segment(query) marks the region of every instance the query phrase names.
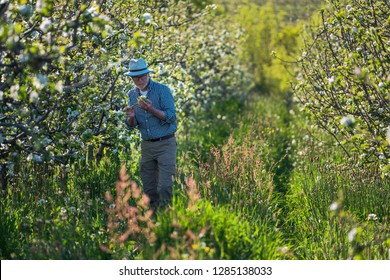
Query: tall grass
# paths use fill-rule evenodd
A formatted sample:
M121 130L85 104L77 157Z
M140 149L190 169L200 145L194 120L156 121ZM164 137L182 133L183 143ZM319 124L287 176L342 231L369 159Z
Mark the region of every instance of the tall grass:
M242 218L239 213L223 205L213 205L199 193L195 180L191 177L187 178L185 185L181 186L187 193L178 190L175 195L172 207L157 212L156 217L152 219L146 200L140 196L141 192L133 182L128 181L128 176L122 171L120 180L117 184L117 191L114 198L108 193L107 198L109 203L115 202L114 206L107 209L109 214L108 227L110 238L108 243L100 247L116 259L218 259L274 259L283 257L281 234L275 231L265 222L254 223Z
M212 147L208 160L201 164L197 177L202 190L207 198L215 205L228 205L234 211L249 211L250 214L260 217L266 217L267 209L271 208L271 202L273 191L273 183L272 179L273 175L267 168L265 161L268 156L267 151L261 147L265 146L265 141L254 135L250 135L240 143L236 143L233 137L230 137L225 145L221 148Z
M295 158L295 167L286 201L289 209L286 226L292 230L284 230L294 244L294 252L299 259L390 259L390 228L389 224L390 204L390 182L388 178L382 179L376 169L365 166L361 166L353 160L346 160L341 148L333 145L332 140L318 130L314 129L300 116L295 116L294 146L297 151Z
M118 178L118 172L121 162L108 156L99 162L80 161L70 165L67 170L54 169L52 173L46 175L32 172L36 166L23 164L24 172L30 174L29 178L9 187L1 203L1 258L14 259L193 259L266 259L283 258L281 235L271 221L277 213L271 210L272 180L256 163L261 163L261 159L250 158L256 147L241 147L241 153L231 140L224 150L225 155L229 151L234 153L228 167L247 174L242 176L231 182L232 178L226 171L215 174L211 169L207 173L201 168L202 176L195 175L197 167L179 163L179 175L175 185L175 194L173 208L157 214L157 218L151 219L147 204L141 197L141 192L133 181L140 181L137 174L127 175L123 169ZM205 177L215 180L222 180L227 186L240 193L242 197L230 196L229 200L225 200L225 194L212 190L219 200L211 203L205 187L190 177L192 173L196 178ZM256 222L245 219L250 213L256 218ZM241 203L251 195L252 191L254 196L246 203ZM247 162L242 165L242 156L247 156ZM229 204L234 199L234 208ZM139 201L143 201L142 210ZM213 151L217 154L217 147Z
M346 161L341 151L323 134L316 129L295 109L289 110L285 99L269 96L258 96L249 100L243 115L236 119L237 124L228 137L203 149L179 149L178 172L174 186L174 199L171 207L152 216L146 199L142 193L138 171L139 154L135 149L115 155L108 153L99 163L86 159L70 164L64 168L28 163L15 164L15 177L1 194L0 209L0 258L5 259L389 259L390 238L389 223L390 179L382 179L375 169L355 165L353 161Z
M103 259L108 256L98 248L98 244L106 238L105 228L106 220L104 213L105 206L104 192L109 186L113 186L118 176L118 163L107 158L98 163L76 162L64 170L59 167L55 167L46 174L35 171L43 167L29 164L20 165L21 171L6 191L2 192L2 198L0 205L2 218L0 228L2 239L0 245L0 258L13 259ZM23 174L28 174L27 178L23 178Z

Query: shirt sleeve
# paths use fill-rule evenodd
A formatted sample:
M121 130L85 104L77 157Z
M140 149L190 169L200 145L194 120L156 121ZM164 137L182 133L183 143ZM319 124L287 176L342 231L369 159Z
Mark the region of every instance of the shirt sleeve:
M136 120L136 124L134 126L130 126L127 122L127 118L122 122L126 125L125 126L128 130L132 130L136 128L137 128L138 125Z
M161 124L170 124L175 122L176 120L176 109L175 107L173 95L171 91L168 87L163 87L165 88L164 93L161 100L161 107L166 116L165 120L161 120Z

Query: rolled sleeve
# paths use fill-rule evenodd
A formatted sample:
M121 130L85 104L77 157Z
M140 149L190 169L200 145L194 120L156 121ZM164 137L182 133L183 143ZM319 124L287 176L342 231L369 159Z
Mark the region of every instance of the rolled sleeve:
M164 96L161 101L161 106L165 114L165 120L163 120L159 123L164 124L172 124L176 122L176 111L175 107L174 100L172 93L168 87L165 87Z
M161 122L159 122L163 125L164 124L171 124L175 122L176 120L176 115L174 111L172 113L172 110L165 110L164 112L166 116L166 119L165 120L161 120Z
M134 130L138 125L136 120L136 124L134 126L130 126L127 122L127 119L122 122L124 123L126 128L129 130Z

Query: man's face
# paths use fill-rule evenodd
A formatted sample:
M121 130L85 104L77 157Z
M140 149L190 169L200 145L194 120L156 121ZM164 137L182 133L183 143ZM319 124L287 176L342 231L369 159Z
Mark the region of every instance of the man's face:
M137 88L141 89L141 90L146 88L149 82L149 75L147 74L143 74L145 75L136 76L132 77L132 79Z

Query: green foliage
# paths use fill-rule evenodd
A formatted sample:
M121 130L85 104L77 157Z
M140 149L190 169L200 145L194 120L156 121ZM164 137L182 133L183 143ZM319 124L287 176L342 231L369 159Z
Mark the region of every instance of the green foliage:
M289 82L292 80L293 64L285 62L294 60L299 48L298 40L302 25L298 22L291 22L285 10L276 5L273 1L269 1L261 6L249 1L249 3L240 7L235 17L242 27L245 33L245 39L241 55L242 63L244 63L252 77L254 86L263 93L268 93L278 94L289 90Z
M226 113L224 104L230 104L230 112L235 110L244 94L240 89L246 80L239 64L235 60L235 49L240 40L241 33L227 31L223 19L212 25L208 23L220 13L206 1L159 1L158 5L153 1L117 1L113 2L67 1L44 1L9 1L2 6L0 21L0 105L0 167L4 201L2 209L5 219L1 229L5 236L17 236L18 243L13 243L5 237L1 245L3 256L21 258L94 258L91 252L77 252L77 246L68 246L72 240L81 240L97 232L88 225L92 220L76 219L81 231L68 230L74 226L66 221L53 224L54 217L64 209L69 213L60 196L71 196L80 204L97 205L95 214L88 206L87 217L100 223L106 222L101 216L100 200L104 191L114 185L119 161L127 165L135 181L139 182L137 161L140 157L137 151L139 140L138 135L129 133L123 126L124 115L121 109L125 106L129 80L124 80L123 73L127 68L129 58L142 55L149 63L155 74L154 78L170 86L173 90L177 104L180 136L206 131L199 124L215 119L213 108L219 106L219 114ZM15 225L20 224L23 216L30 216L29 225L34 224L36 219L45 221L46 226L25 237ZM50 201L56 211L48 207L42 217L30 212L38 201ZM219 122L225 126L213 136L218 141L227 135L226 122L221 118ZM28 248L35 240L41 242L33 253ZM19 189L31 196L16 196ZM58 239L69 243L57 246ZM90 199L83 201L83 190ZM102 258L106 255L101 252L94 257ZM99 241L109 237L105 234ZM19 216L18 211L27 212ZM62 232L70 232L66 237Z
M356 165L347 163L341 147L334 147L331 138L314 126L310 126L309 117L294 112L291 130L292 138L292 145L297 152L295 156L294 169L291 178L291 185L286 198L286 202L288 211L286 228L290 228L286 237L294 243L294 253L298 259L387 259L389 246L387 242L390 235L388 220L390 212L388 201L390 196L388 179L381 179L378 170L367 168L356 168Z
M263 96L254 93L250 95L247 101L247 105L245 109L248 113L243 116L241 129L236 131L237 136L249 134L257 135L257 138L263 138L264 144L260 145L264 154L262 158L266 165L267 172L272 172L272 178L275 190L278 192L284 193L287 189L287 184L292 168L293 156L292 158L293 151L290 144L291 140L290 125L291 117L289 112L292 105L290 97L280 93L277 95L267 95ZM255 146L259 144L252 140ZM243 130L249 123L250 126Z
M65 164L83 156L96 154L101 158L105 149L118 151L129 146L129 142L137 142L138 136L125 130L123 125L124 115L122 110L125 105L129 81L122 74L127 70L128 60L134 56L143 56L155 72L155 78L171 87L175 95L180 123L180 133L185 133L199 115L205 114L216 100L235 98L244 82L239 64L233 62L236 40L240 35L226 30L221 22L211 27L208 22L218 15L215 8L206 1L159 1L157 6L154 1L117 1L113 2L67 1L43 1L12 1L2 9L0 36L0 71L1 75L0 96L0 118L1 166L8 178L12 179L10 170L15 160L54 164Z
M297 97L304 108L311 113L316 122L334 138L337 144L343 146L347 157L365 163L372 163L379 164L384 172L389 162L390 152L386 137L390 121L389 94L389 51L388 40L390 27L389 22L389 1L371 1L349 0L347 1L328 1L329 5L322 12L322 25L308 29L312 39L307 40L305 49L300 59L301 63L299 78L300 80L296 86Z
M35 173L31 170L37 170L32 166L24 166L23 172L28 176L20 180L18 185L7 189L7 192L1 191L2 198L0 206L2 217L0 227L2 238L0 244L0 258L7 259L106 259L110 257L100 249L99 244L106 242L107 234L105 227L106 219L104 212L106 206L103 195L108 186L112 186L116 183L118 166L113 162L106 160L97 164L84 162L70 167L66 167L66 178L58 176L60 172L59 168L55 169L51 175L47 173Z
M159 224L155 232L158 240L151 248L144 252L144 256L147 260L151 258L164 259L237 259L241 260L250 259L273 259L283 256L277 249L283 245L280 233L275 233L270 226L266 222L255 224L250 223L249 221L241 218L240 215L223 206L213 206L208 202L204 200L200 200L195 204L195 208L191 210L184 207L179 207L162 220L158 220ZM155 250L159 248L164 250Z
M314 160L311 167L307 166L303 169L298 169L300 174L295 177L291 191L287 201L290 208L287 224L291 226L291 239L298 245L294 252L299 259L346 259L350 258L361 259L387 259L389 246L386 242L390 235L388 221L389 209L386 202L389 198L389 192L385 190L389 183L366 178L367 174L348 174L348 171L340 171L340 167L326 167L316 164ZM362 232L358 241L349 235L354 234L358 228ZM327 173L321 170L327 168ZM339 197L340 191L343 196Z
M198 155L194 155L192 159L198 159L202 161L206 160L209 154L210 149L215 146L218 146L226 142L226 140L237 125L237 120L239 117L243 107L243 100L236 98L229 98L227 99L221 99L212 101L212 104L208 105L201 114L191 116L183 122L183 128L186 132L182 137L178 147L179 153L189 151L196 151L196 153L200 153L200 158L197 158Z
M242 218L238 211L233 211L222 205L213 205L206 200L201 198L193 178L187 178L186 184L181 185L181 189L176 192L173 205L167 209L158 211L156 220L151 220L146 207L140 204L144 199L138 199L140 192L135 186L124 178L117 185L118 190L115 198L110 196L109 200L116 201L114 208L108 209L109 217L108 229L111 234L110 245L104 248L116 259L215 259L273 259L283 255L277 249L282 245L281 234L275 231L267 220L262 220L254 223ZM126 200L139 200L134 206L130 206ZM130 255L133 251L137 255Z
M275 7L275 10L282 11L285 13L285 20L291 22L309 19L312 15L324 1L322 0L265 0L247 0L243 1L227 0L216 0L215 3L222 7L225 12L234 14L238 10L240 6L248 4L250 5L254 4L258 6L264 6L270 3Z

